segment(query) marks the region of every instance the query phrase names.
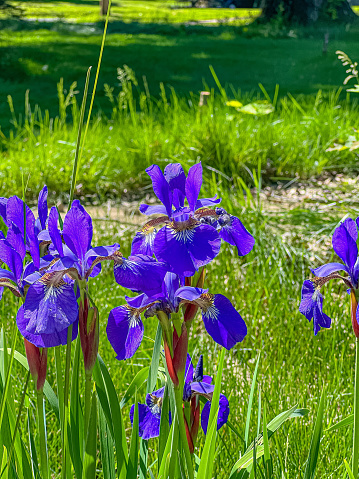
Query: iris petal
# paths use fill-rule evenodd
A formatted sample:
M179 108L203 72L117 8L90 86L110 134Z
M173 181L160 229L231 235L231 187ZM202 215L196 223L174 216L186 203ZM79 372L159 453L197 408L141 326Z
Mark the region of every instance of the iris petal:
M208 225L200 225L190 226L180 229L175 224L167 225L160 229L155 238L154 247L155 254L158 260L169 264L172 271L180 276L193 276L200 267L206 265L218 255L220 248L220 239L216 230L212 227Z
M119 360L128 359L134 355L142 341L144 329L143 324L139 316L135 316L132 314L130 309L123 306L121 306L113 309L110 313L106 330L108 338L117 356L115 357Z
M162 283L167 270L164 264L156 262L140 260L140 257L136 256L132 256L128 259L122 257L120 264L115 264L114 271L115 279L117 283L126 288L134 290L147 292L155 290L161 290Z
M152 256L154 252L154 241L156 236L157 230L154 228L147 229L143 228L141 231L137 232L132 242L131 253L132 255L137 254L143 254Z
M243 256L247 255L253 248L255 241L253 237L246 229L239 219L234 216L230 216L230 223L222 228L219 234L222 239L228 243L237 247L238 255Z
M348 268L344 265L341 263L329 263L315 269L311 269L312 272L315 276L320 277L325 277L335 272L341 271L345 271L349 273Z
M206 330L214 340L214 341L223 346L228 350L232 348L239 342L243 340L247 333L247 328L245 322L227 298L219 293L214 296L212 306L208 307L206 311L202 311L202 316Z
M16 282L20 285L23 268L23 263L20 255L12 248L6 243L6 240L0 240L0 260L4 262L9 268L13 273L16 279Z
M46 229L46 223L48 212L47 198L48 196L48 189L46 184L40 192L38 198L38 214L42 230Z
M80 203L79 200L74 200L70 209L66 215L64 220L63 231L63 236L66 244L77 257L80 261L84 261L86 253L90 249L93 233L92 222L91 218Z
M217 431L228 421L229 411L229 403L227 398L221 393L219 401L219 408L217 420ZM211 402L209 400L203 408L201 415L201 425L204 432L206 435L207 431L209 418L211 406Z
M158 165L153 165L146 169L147 174L149 175L152 181L153 189L154 192L157 197L162 203L165 207L168 216L171 216L172 208L172 201L170 189L162 171L161 170Z
M202 167L201 163L197 163L190 168L187 177L185 186L186 196L190 209L193 213L196 209L197 202L199 194L202 184Z
M186 177L183 169L180 163L173 163L169 164L165 167L164 174L165 178L169 185L172 195L172 200L173 206L177 209L184 206L185 193Z
M148 216L154 214L158 214L167 215L167 211L165 206L163 205L153 205L141 204L139 208L139 211L143 214L147 215Z
M63 248L63 246L61 234L58 228L58 223L59 215L58 211L56 207L52 207L50 211L48 222L48 228L51 240L55 249L61 257L64 255Z
M347 265L349 269L353 268L357 260L358 254L358 250L356 242L356 239L353 238L354 233L353 228L353 223L356 229L354 220L349 218L346 220L335 229L332 240L333 248L336 253L343 261Z
M69 330L65 329L59 332L55 331L54 333L50 334L33 334L27 331L27 327L28 321L25 317L24 311L24 305L22 305L18 311L16 320L18 328L22 336L37 347L46 347L46 348L59 346L60 345L67 345L67 339L68 331ZM78 330L78 319L73 323L72 336L72 341L77 338Z
M25 309L25 318L28 322L27 327L28 332L34 334L52 334L55 332L59 332L67 328L76 321L78 314L78 306L72 284L70 284L61 279L61 275L59 280L53 280L56 274L45 274L43 278L31 285L27 293L24 305Z
M139 421L139 435L142 439L146 440L160 436L159 435L161 414L152 414L151 410L147 405L138 403ZM132 405L130 412L130 416L131 424L133 424L134 410L134 405Z

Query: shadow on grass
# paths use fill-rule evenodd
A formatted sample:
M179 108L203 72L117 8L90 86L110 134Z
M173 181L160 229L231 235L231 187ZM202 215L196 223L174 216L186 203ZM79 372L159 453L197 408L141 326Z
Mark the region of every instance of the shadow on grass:
M138 78L146 77L152 94L158 95L160 81L167 86L173 86L178 93L187 95L191 91L197 92L202 89L204 82L211 87L216 87L208 66L213 66L222 84L232 84L237 89L248 92L259 91L258 84L262 83L271 95L276 84L280 84L281 94L292 93L314 94L320 88L327 90L341 86L344 72L335 55L337 49L345 50L353 59L359 58L358 28L354 27L348 32L343 29L332 28L327 56L322 55L323 38L316 29L316 35L307 34L297 38L275 38L259 36L254 30L228 25L211 26L155 24L112 22L109 27L100 76L96 105L108 111L110 106L108 100L104 98L104 85L117 86L116 68L127 64L134 70ZM56 112L58 105L56 83L63 77L65 88L76 80L81 91L88 66L97 66L103 26L102 22L90 24L76 24L65 22L42 22L21 21L0 21L0 37L2 46L0 50L0 110L1 124L10 117L5 99L8 94L13 96L16 109L23 108L25 90L29 89L32 102Z

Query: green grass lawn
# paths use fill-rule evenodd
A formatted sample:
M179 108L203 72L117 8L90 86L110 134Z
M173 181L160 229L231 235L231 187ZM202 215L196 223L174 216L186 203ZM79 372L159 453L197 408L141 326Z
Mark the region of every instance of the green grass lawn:
M137 12L128 21L137 17L136 23L127 23L125 19L111 23L105 49L99 84L96 108L106 108L107 103L102 101L104 84L116 85L116 68L125 64L129 65L136 73L138 78L146 77L151 94L158 96L160 81L168 89L173 86L177 93L188 95L189 91L197 92L203 88L203 82L214 85L208 65L212 65L223 84L232 84L236 90L240 89L245 92L258 91L258 82L262 83L271 93L278 82L283 95L289 91L294 94L314 94L320 87L327 91L342 85L343 73L336 59L335 50L342 49L354 58L359 57L358 27L354 26L349 30L334 28L330 30L328 54L323 57L322 50L324 30L301 33L298 38L267 38L252 29L244 30L239 26L227 25L212 26L176 24L170 19L162 22L152 13L146 17L148 11L166 11L169 16L182 16L179 23L192 18L220 18L224 16L237 14L237 10L213 9L188 9L172 10L157 2L124 2L118 9L124 12ZM87 68L97 64L103 23L77 24L55 21L51 23L3 20L0 36L0 124L3 129L8 125L9 112L6 103L7 94L12 96L16 109L23 106L25 91L29 89L32 104L38 103L55 114L57 102L56 84L62 76L67 89L74 80L82 90ZM61 17L60 13L81 18L81 9L87 12L98 8L96 2L90 2L90 6L73 3L25 3L26 11L29 16L38 11L38 16ZM150 23L138 22L140 10ZM248 17L257 14L246 11L238 15Z
M236 19L242 19L247 21L256 17L260 13L260 9L244 9L192 8L188 8L189 2L149 1L124 0L120 2L114 1L112 5L110 22L116 21L148 23L182 23L192 21ZM99 5L98 1L94 0L82 1L80 0L76 2L35 2L29 1L21 2L21 6L24 18L39 19L54 19L65 20L78 23L89 22L97 22L101 20ZM12 2L15 6L17 2Z

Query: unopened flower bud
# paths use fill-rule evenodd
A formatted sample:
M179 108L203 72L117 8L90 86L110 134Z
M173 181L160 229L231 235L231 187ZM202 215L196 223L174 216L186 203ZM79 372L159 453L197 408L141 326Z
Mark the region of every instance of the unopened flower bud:
M33 378L36 383L36 388L38 392L43 389L46 377L47 367L47 348L40 348L31 343L24 338L24 342L26 355L29 366L30 372Z
M351 311L351 317L353 330L356 337L357 338L359 338L359 325L357 315L357 311L358 303L357 299L353 290L352 289L350 293Z
M81 344L84 360L85 371L91 372L95 364L98 352L99 342L99 330L98 309L94 306L89 308L89 302L87 297L85 295L83 303L80 300L79 317L79 328Z

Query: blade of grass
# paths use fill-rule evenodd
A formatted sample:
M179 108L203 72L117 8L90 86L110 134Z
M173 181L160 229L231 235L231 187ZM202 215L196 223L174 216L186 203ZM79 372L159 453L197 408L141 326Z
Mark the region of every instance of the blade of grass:
M316 420L313 430L309 454L304 475L304 479L314 479L319 453L320 443L322 434L323 422L324 411L325 401L325 388L323 388L318 409Z
M135 394L135 401L134 414L131 439L130 444L129 456L126 479L132 479L137 477L138 462L139 442L139 415L137 397L137 391Z
M257 377L258 370L260 358L260 353L259 355L256 364L253 376L248 403L246 422L245 429L245 442L247 448L249 437L250 421L254 394Z

